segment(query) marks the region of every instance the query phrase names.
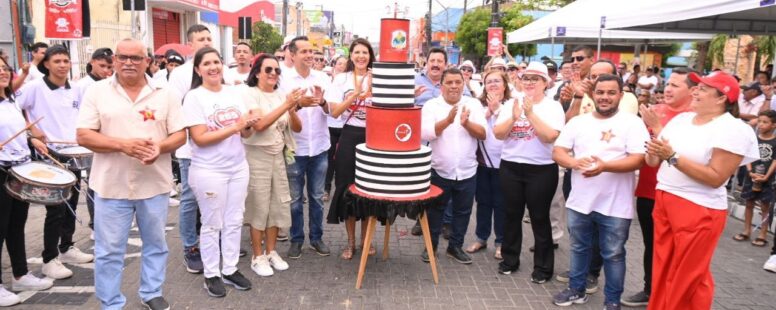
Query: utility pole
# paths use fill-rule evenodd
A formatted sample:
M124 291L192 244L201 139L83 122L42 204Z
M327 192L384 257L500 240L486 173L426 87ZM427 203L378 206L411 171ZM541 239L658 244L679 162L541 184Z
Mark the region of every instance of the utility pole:
M493 27L498 27L499 19L499 14L498 1L500 0L490 0L492 4L491 24L490 26Z
M296 5L296 13L297 23L296 28L297 26L296 36L301 36L302 34L302 15L303 17L302 10L302 2L297 2Z
M427 43L424 52L425 55L428 56L428 52L431 47L432 35L431 18L432 20L432 0L428 0L428 7L429 5L426 23L426 41Z
M284 39L287 35L287 26L288 20L287 22L288 10L288 0L283 0L282 15L282 21L281 32Z
M464 4L463 9L464 14L466 13L467 9L467 5L468 1L466 0L464 0Z

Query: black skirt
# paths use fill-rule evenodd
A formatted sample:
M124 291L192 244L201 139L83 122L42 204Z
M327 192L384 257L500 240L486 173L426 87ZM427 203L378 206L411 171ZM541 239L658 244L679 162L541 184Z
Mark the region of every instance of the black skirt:
M347 203L344 194L348 187L355 182L355 160L356 146L365 142L365 128L348 125L344 125L340 138L336 148L334 160L335 170L335 191L330 197L331 200L327 217L327 223L336 224L350 217L356 217L359 221L363 217L360 212L354 208L354 204Z

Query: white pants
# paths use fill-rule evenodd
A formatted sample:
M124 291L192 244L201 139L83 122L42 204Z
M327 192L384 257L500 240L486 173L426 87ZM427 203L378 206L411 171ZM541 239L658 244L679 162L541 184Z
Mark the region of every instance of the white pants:
M202 226L200 233L200 250L204 268L204 277L209 278L224 275L232 275L237 269L241 237L241 231L249 178L247 161L243 166L225 171L217 171L191 166L188 180L200 208ZM219 273L219 262L223 258L223 267Z
M551 224L552 234L553 243L558 244L560 239L564 236L564 230L561 223L565 223L565 200L563 194L562 188L563 180L563 170L566 170L561 168L561 171L559 177L559 181L554 195L551 203L550 212L550 220Z

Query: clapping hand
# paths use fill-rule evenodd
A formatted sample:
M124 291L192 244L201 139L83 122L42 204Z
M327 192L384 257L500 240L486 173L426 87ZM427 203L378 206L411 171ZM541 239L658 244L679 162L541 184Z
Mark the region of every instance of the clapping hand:
M470 112L470 110L465 106L463 106L462 109L460 117L460 125L462 126L466 126L468 123Z
M662 160L666 160L672 156L674 152L668 140L664 138L653 138L646 143L646 150L647 154L657 157Z
M453 124L456 116L458 112L458 105L454 105L451 109L447 117L446 118L446 122L447 120L448 124Z

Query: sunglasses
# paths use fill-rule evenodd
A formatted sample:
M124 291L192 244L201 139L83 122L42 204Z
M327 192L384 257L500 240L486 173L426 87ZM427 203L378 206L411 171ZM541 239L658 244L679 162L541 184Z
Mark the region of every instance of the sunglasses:
M509 67L508 70L508 71L512 72L510 71L516 71L519 69L516 67Z
M281 69L279 68L268 67L270 66L266 67L264 67L263 72L266 74L270 74L274 71L276 75L280 75L281 73Z
M587 56L572 56L571 59L574 62L581 62L588 58Z
M282 61L286 58L283 56L276 56L276 59Z
M471 68L467 67L463 67L459 70L466 72L473 72L473 70Z
M318 62L322 62L325 60L322 58L315 58L314 61Z

